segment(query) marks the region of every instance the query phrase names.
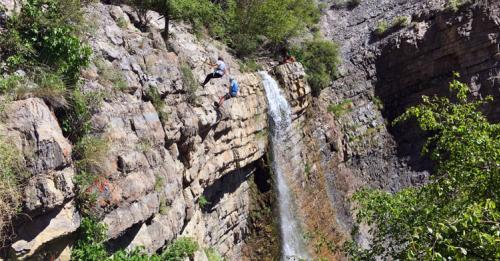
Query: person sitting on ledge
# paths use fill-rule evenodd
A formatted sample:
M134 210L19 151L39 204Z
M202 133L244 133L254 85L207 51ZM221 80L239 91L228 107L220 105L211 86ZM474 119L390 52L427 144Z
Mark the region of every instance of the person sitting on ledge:
M232 98L237 97L239 90L239 86L237 81L232 77L231 76L229 80L230 82L229 92L225 95L221 97L220 98L219 102L217 105L217 107L222 107L225 100L231 99Z

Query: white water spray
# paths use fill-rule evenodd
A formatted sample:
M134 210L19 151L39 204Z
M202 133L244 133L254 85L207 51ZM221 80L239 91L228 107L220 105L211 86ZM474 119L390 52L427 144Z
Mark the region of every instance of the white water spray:
M293 166L291 166L290 158L285 156L290 152L291 144L288 144L291 138L293 129L291 126L291 108L286 99L280 91L278 83L266 72L260 72L263 82L269 107L268 112L270 120L270 127L273 158L272 167L277 179L278 197L278 201L280 217L280 225L282 241L282 250L283 260L292 260L307 259L307 254L298 223L295 217L295 206L293 200L292 193L285 177L285 173L291 173Z

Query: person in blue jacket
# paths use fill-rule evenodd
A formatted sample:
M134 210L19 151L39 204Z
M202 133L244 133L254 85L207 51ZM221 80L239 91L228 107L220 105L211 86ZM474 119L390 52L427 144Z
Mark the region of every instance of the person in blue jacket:
M231 99L232 98L237 97L239 91L239 87L238 82L233 78L235 77L230 77L229 82L230 80L230 83L229 92L225 95L221 97L220 98L219 102L217 107L222 107L225 100Z

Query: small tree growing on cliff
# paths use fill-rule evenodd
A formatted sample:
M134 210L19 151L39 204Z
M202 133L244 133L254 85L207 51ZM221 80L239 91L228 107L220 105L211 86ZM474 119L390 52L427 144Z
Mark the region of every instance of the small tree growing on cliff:
M148 11L151 10L158 12L165 19L165 27L162 36L167 43L169 36L169 26L171 21L178 20L188 21L192 25L195 30L199 30L203 25L217 35L222 25L221 19L224 17L220 5L215 4L208 0L148 0L144 1L136 0L129 0L132 5L136 8L141 23L145 26L150 22L151 17L148 16Z
M314 95L318 96L321 90L329 86L334 78L336 77L338 72L337 68L340 63L340 60L338 52L338 45L330 41L322 39L314 39L314 40L306 42L301 46L293 48L292 52L304 66L308 75L308 81L311 86Z
M420 128L433 134L424 147L423 152L429 153L432 159L438 163L437 170L432 177L431 182L419 188L408 188L394 194L376 190L362 190L354 195L354 199L360 206L357 215L358 220L373 226L371 232L374 238L370 250L363 250L352 242L346 244L351 255L358 258L391 257L398 260L441 260L456 259L499 260L500 254L500 124L491 124L478 109L490 99L468 102L469 91L468 86L454 79L449 88L456 92L457 103L453 103L447 98L423 96L423 104L411 108L395 121L398 123L415 117Z

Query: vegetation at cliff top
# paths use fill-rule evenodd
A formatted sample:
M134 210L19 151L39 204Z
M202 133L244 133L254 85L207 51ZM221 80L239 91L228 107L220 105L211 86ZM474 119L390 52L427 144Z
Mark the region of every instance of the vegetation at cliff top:
M283 44L289 39L301 33L318 22L320 17L320 11L316 2L307 0L271 0L253 1L230 0L220 1L198 0L151 0L145 1L132 0L128 1L137 8L144 18L142 19L145 23L149 22L146 17L147 10L155 10L164 16L168 22L172 20L181 20L189 22L197 32L205 27L212 36L226 43L235 49L238 54L243 55L253 54L260 46L266 45L273 48ZM168 39L168 30L164 38Z
M195 34L205 28L211 36L228 44L241 57L250 57L259 52L275 55L283 49L291 48L287 42L294 37L299 36L311 29L319 22L320 14L320 9L316 1L302 0L274 0L252 1L232 0L220 1L198 0L154 0L144 1L132 0L128 2L135 6L141 15L143 23L149 23L146 14L149 9L157 11L165 17L168 25L170 20L180 20L189 22L193 27ZM293 52L304 65L308 74L308 80L313 88L314 94L318 94L320 90L328 86L337 74L337 67L340 62L338 54L338 46L330 41L314 39L292 47ZM258 67L251 63L251 57L244 70L253 70ZM165 29L164 38L168 42L169 31Z
M79 75L80 68L89 64L91 49L79 40L77 23L81 22L80 1L76 0L28 0L22 6L20 13L8 18L6 25L6 30L0 41L1 59L7 63L2 69L8 73L20 69L30 71L34 68L43 68L59 75L68 81L75 81Z
M165 248L161 254L156 254L150 255L143 249L139 247L129 251L124 250L120 250L112 254L109 254L106 249L104 243L106 239L106 226L88 217L83 219L81 225L78 231L79 235L71 254L71 259L75 261L161 261L182 261L193 257L195 251L197 251L199 247L197 243L190 238L185 237L177 239Z
M449 88L456 93L456 103L451 102L447 97L423 97L423 104L411 108L396 120L396 124L412 118L416 119L421 129L432 134L423 149L437 163L437 169L428 184L418 187L404 189L394 194L376 190L365 189L357 192L353 198L360 207L357 213L358 221L367 223L372 226L371 233L374 238L369 250L363 249L353 242L345 244L354 260L372 259L379 257L400 260L448 260L453 259L496 260L500 259L500 124L491 124L479 110L491 97L484 100L468 101L469 91L468 86L454 79Z

